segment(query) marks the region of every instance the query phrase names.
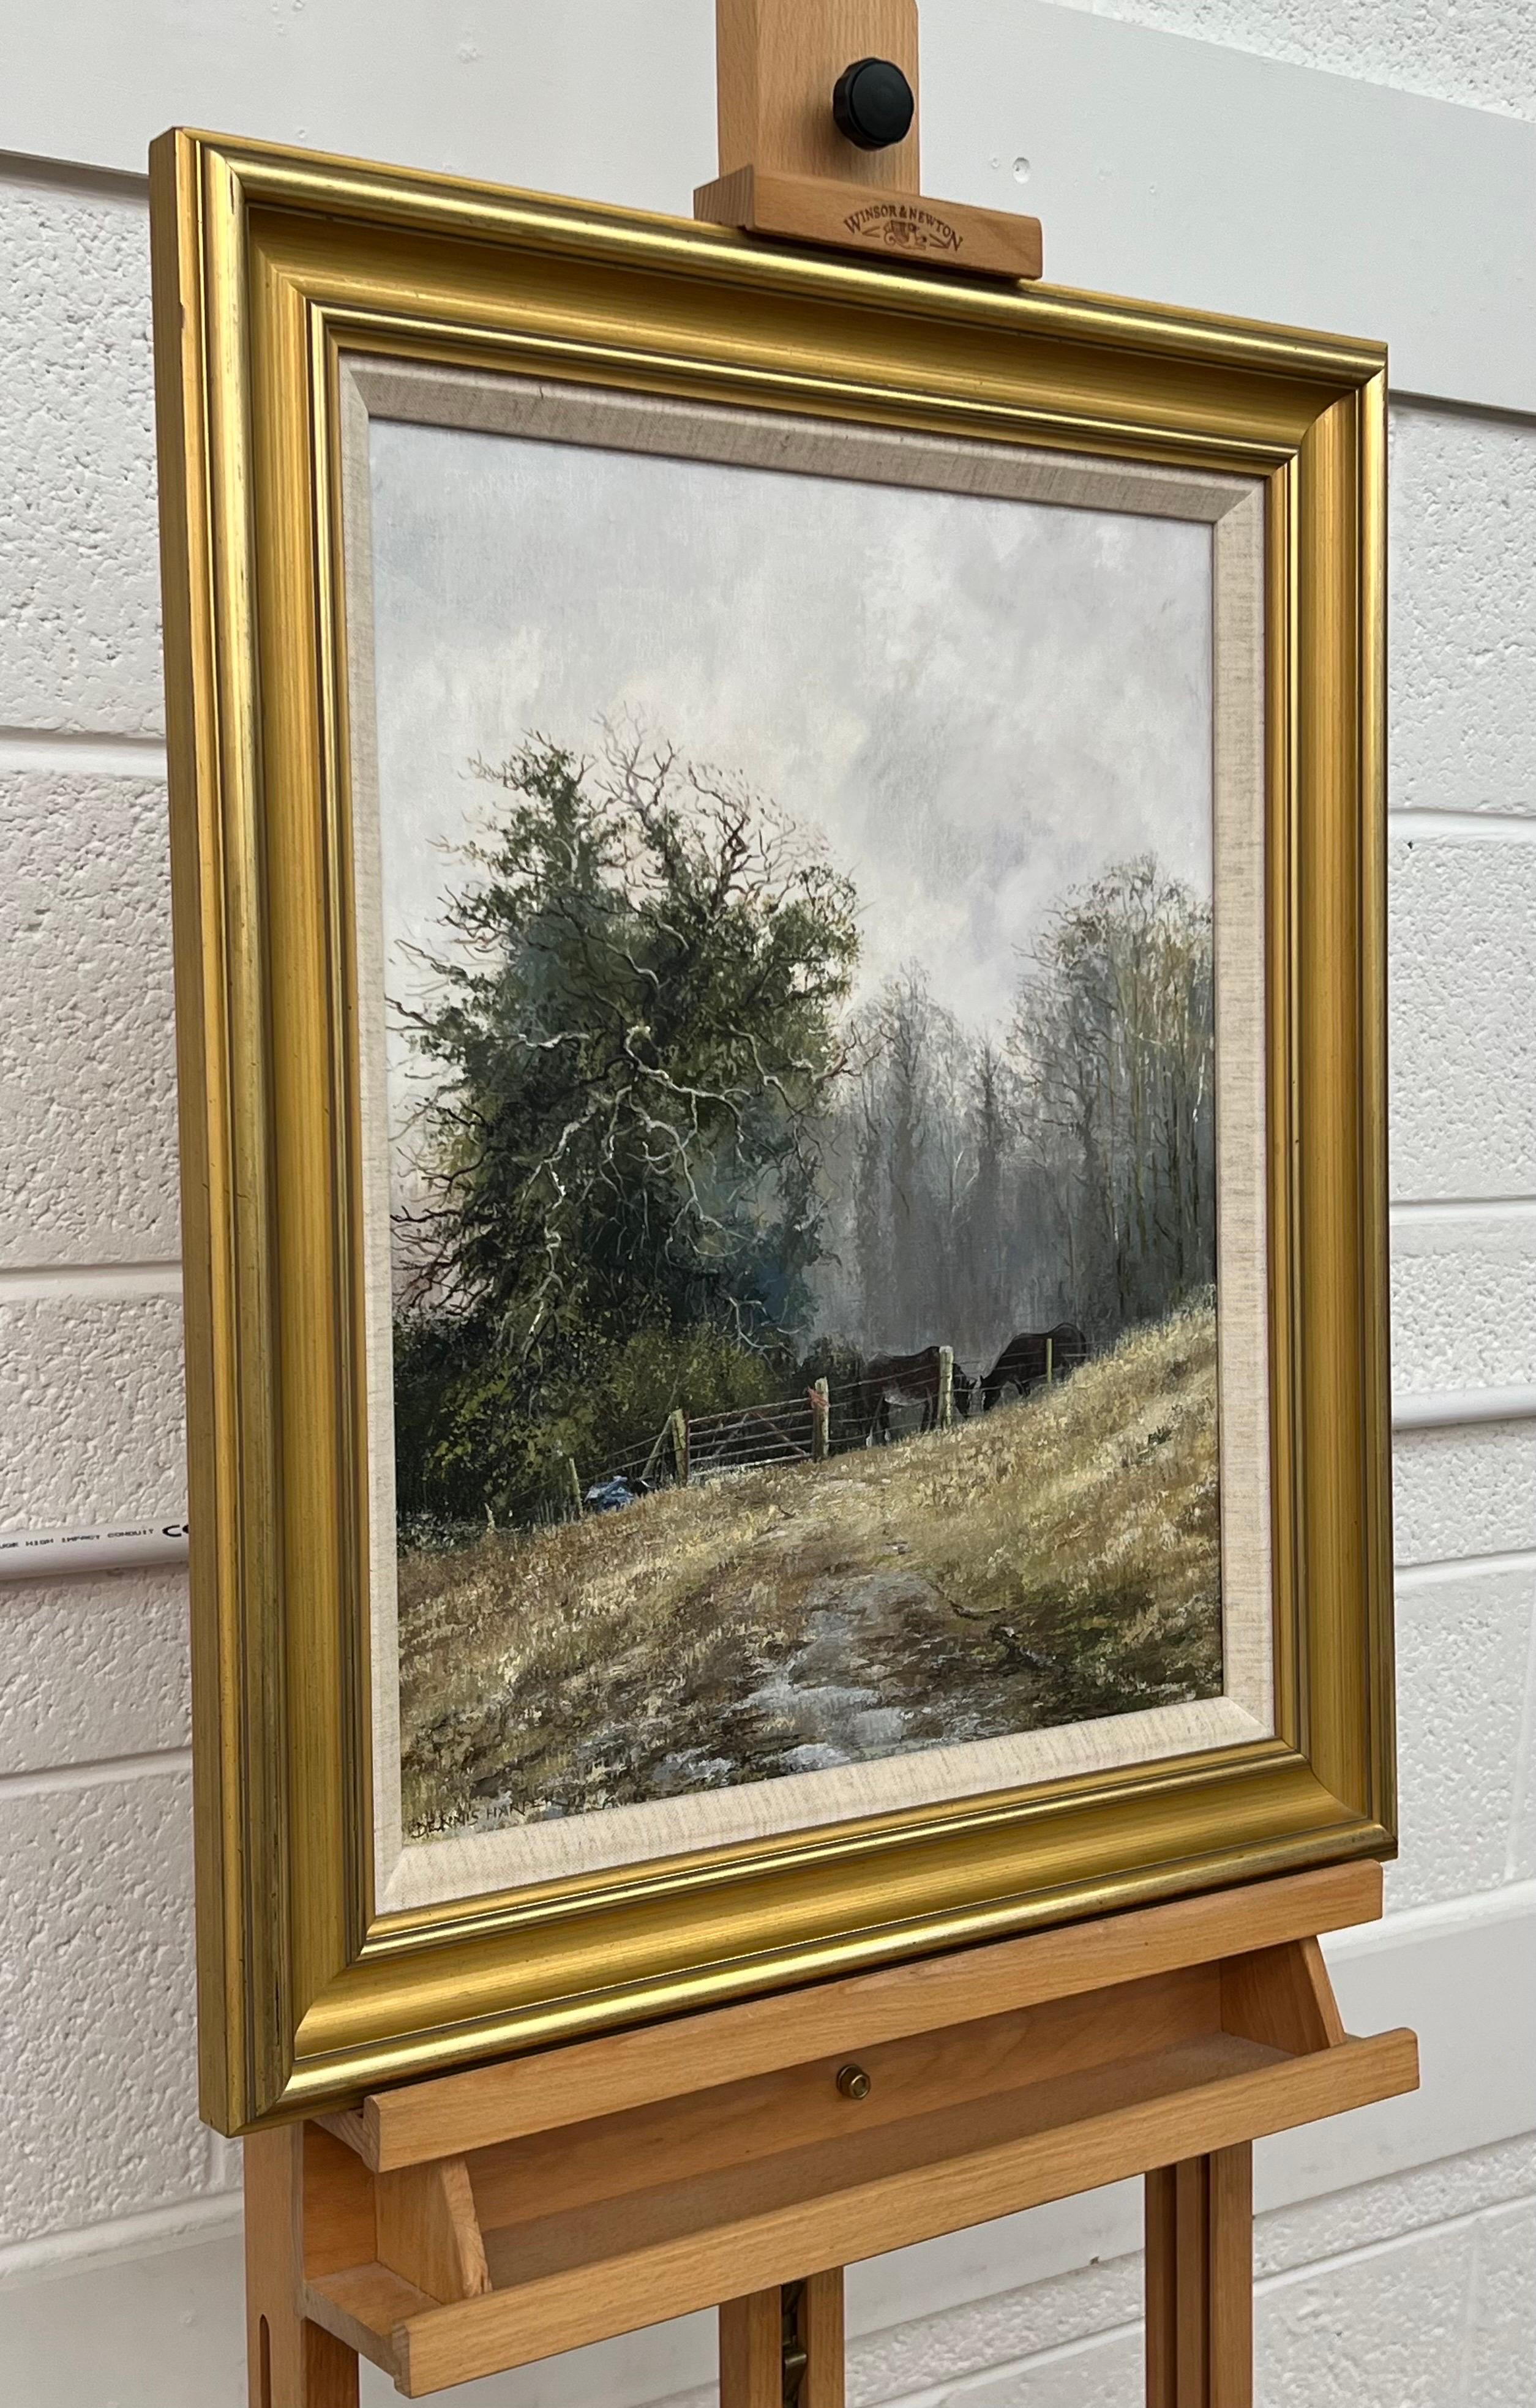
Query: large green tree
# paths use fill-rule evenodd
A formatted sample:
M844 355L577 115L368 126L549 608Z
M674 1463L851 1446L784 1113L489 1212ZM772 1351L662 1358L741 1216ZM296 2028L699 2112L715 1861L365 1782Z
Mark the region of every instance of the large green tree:
M500 767L478 766L492 793L483 830L463 852L463 874L406 1020L427 1079L413 1166L420 1200L396 1231L406 1279L409 1360L435 1364L438 1383L458 1377L470 1356L510 1404L549 1406L551 1384L595 1378L639 1329L682 1337L704 1327L750 1351L791 1344L805 1315L804 1276L823 1246L815 1136L844 1063L838 1027L857 949L854 892L813 840L741 784L631 738L610 739L596 760L534 737Z

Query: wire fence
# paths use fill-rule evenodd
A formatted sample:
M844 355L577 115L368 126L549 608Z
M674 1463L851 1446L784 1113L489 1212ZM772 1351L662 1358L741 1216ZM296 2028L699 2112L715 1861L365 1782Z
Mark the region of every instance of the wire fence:
M952 1348L939 1345L913 1356L873 1363L861 1375L833 1383L822 1377L794 1395L694 1412L674 1407L660 1427L622 1443L581 1469L573 1455L560 1455L544 1504L530 1519L538 1526L557 1525L617 1508L659 1489L716 1483L765 1469L815 1464L856 1449L949 1426L958 1415L985 1410L1009 1393L1024 1395L1069 1372L1087 1354L1080 1333L1064 1328L1015 1337L984 1380L971 1381L957 1371ZM412 1541L436 1548L472 1541L479 1526L442 1523L431 1515L415 1517Z
M931 1398L898 1398L897 1423L893 1426L890 1393L879 1377L864 1376L833 1383L822 1378L796 1395L693 1413L675 1409L659 1432L608 1455L597 1477L579 1484L572 1465L571 1502L581 1510L606 1509L661 1486L702 1484L768 1468L816 1463L902 1432L900 1405L906 1403L905 1418L923 1427L950 1419L953 1407L953 1356L949 1349L939 1349Z

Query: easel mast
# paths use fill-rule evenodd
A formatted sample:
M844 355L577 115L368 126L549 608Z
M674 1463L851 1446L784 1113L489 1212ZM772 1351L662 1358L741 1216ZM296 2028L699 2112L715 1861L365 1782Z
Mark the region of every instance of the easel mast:
M412 2398L711 2305L719 2306L722 2408L843 2408L843 2264L1140 2172L1145 2177L1147 2408L1251 2408L1253 2139L1414 2088L1417 2047L1406 2030L1358 2041L1344 2034L1316 1936L1380 1914L1380 1868L1356 1864L1243 1886L709 2012L370 2096L355 2111L251 2135L246 2145L247 2303L251 2408L357 2408L360 2353ZM697 215L747 231L937 269L1028 280L1041 273L1039 221L932 201L919 191L916 0L717 0L720 175L695 195ZM833 122L832 91L857 62L885 62L912 90L910 127L862 148Z
M696 215L745 231L967 273L1030 280L1041 275L1041 228L1036 218L932 200L920 191L917 0L716 0L719 175L694 194ZM892 68L908 85L913 105L907 133L867 148L840 132L833 114L834 93L851 66L859 62Z

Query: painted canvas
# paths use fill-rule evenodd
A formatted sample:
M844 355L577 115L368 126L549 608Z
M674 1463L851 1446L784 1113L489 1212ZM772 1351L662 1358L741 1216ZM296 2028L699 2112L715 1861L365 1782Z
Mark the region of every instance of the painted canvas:
M1213 526L1202 519L854 472L793 449L726 459L373 416L366 447L378 858L363 882L382 1001L377 1109L386 1126L388 1393L403 1839L517 1831L907 1760L1217 1697L1224 1684L1219 1419Z

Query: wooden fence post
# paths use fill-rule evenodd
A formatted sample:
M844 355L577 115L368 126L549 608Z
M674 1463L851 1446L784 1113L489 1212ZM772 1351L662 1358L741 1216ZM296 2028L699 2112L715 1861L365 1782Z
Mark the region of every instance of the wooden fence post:
M947 1428L953 1425L954 1416L954 1349L947 1345L940 1345L938 1350L938 1376L937 1427Z
M689 1485L689 1439L687 1416L682 1409L675 1409L669 1416L668 1421L676 1482L680 1485Z
M574 1456L567 1453L564 1456L568 1495L568 1508L573 1518L581 1519L583 1512L583 1500L579 1473Z
M671 1436L671 1425L669 1417L657 1434L647 1456L640 1476L640 1482L642 1488L649 1484Z
M1054 1341L1048 1333L1044 1340L1045 1353L1045 1383L1048 1387L1053 1384L1054 1368Z
M809 1392L811 1417L811 1455L813 1460L825 1460L829 1454L829 1424L830 1411L828 1380L824 1376L813 1383Z

